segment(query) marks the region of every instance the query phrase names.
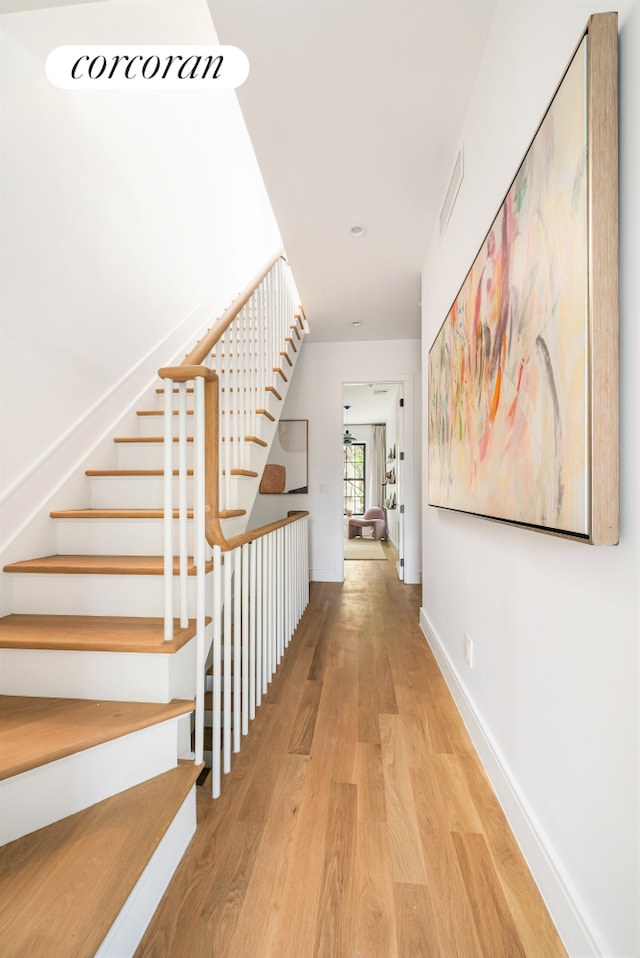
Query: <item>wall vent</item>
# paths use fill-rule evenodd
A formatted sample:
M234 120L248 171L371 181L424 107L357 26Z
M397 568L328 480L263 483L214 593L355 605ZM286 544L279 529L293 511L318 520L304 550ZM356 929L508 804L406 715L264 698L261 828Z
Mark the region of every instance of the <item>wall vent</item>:
M440 236L442 237L445 231L459 191L463 178L464 171L463 154L463 147L461 146L455 162L451 177L447 189L439 219L440 223Z

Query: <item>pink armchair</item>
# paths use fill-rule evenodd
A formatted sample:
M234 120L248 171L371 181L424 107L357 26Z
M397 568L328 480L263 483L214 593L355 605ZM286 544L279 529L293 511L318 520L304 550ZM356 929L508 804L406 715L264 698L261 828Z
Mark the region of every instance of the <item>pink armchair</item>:
M364 528L373 528L373 538L378 540L386 537L386 523L384 510L379 507L370 507L364 514L363 518L350 518L348 524L348 538L351 539L361 535Z

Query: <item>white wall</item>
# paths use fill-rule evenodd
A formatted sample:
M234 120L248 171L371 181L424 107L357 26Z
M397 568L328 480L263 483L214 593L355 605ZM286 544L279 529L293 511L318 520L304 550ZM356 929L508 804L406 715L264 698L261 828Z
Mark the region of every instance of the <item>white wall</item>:
M420 582L420 342L407 340L346 343L304 343L281 418L309 419L309 495L286 495L286 503L280 496L260 496L250 520L253 526L280 518L289 509L307 509L310 513L311 578L317 581L342 581L344 576L343 550L343 465L341 440L343 425L342 387L344 383L385 381L404 382L406 455L404 492L405 514L405 581L412 583Z
M71 92L53 88L44 75L45 56L57 45L76 42L217 43L205 0L126 0L2 15L2 238L0 420L1 457L0 498L2 537L5 545L29 518L29 511L55 489L151 379L156 369L183 353L216 318L280 245L278 231L234 92Z
M638 168L640 18L638 4L620 4L620 136L621 544L611 548L596 548L426 507L423 520L423 628L428 633L496 788L571 955L629 958L640 954L638 926L638 773L639 769L638 710L638 562L639 558L638 493L639 350L638 345ZM470 266L591 13L610 5L590 2L523 3L506 1L497 10L460 140L465 144L465 176L445 238L433 233L423 273L423 360ZM473 670L463 662L463 635L468 632L476 645Z

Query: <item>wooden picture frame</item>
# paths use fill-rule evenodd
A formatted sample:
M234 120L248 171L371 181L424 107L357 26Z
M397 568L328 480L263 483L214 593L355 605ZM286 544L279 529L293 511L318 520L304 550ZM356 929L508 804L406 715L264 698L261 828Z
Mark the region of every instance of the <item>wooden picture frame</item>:
M592 544L616 544L619 536L618 255L617 13L592 16L469 272L429 351L428 420L429 505L464 512Z
M308 420L279 420L260 485L260 494L308 494Z

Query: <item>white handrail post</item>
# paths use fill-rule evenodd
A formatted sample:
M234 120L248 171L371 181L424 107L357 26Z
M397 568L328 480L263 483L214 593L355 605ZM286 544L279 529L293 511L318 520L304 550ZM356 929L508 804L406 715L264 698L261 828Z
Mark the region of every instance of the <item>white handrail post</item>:
M186 383L182 382L178 385L178 489L179 555L180 597L180 626L185 629L189 623L188 606L188 546L187 537L188 533L187 506L187 424ZM196 410L195 416L199 415ZM198 386L196 381L196 391Z
M242 693L241 697L242 731L243 736L248 733L249 721L249 633L250 629L249 624L249 558L250 546L246 542L241 548L242 568L242 611L241 615L242 625Z
M204 741L205 645L206 566L205 561L205 423L204 400L205 383L203 377L197 377L194 384L195 395L194 412L194 500L193 504L194 518L194 557L196 565L196 659L195 764L203 763ZM182 513L184 507L184 549L186 561L186 442L185 440L185 474L182 476L182 462L180 468L181 498L181 524L183 520ZM184 411L181 404L180 416L184 416L186 431L186 385L182 383L181 399L183 399ZM187 585L185 576L185 613L186 611L186 591ZM181 561L183 544L181 540ZM188 625L188 616L184 626Z
M258 667L256 651L256 618L258 598L257 593L256 563L257 559L257 544L254 540L250 545L249 601L250 605L249 610L249 719L254 720L256 711L256 691Z
M256 618L256 707L260 707L264 686L264 619L263 596L263 542L261 537L254 543L256 551L256 589L255 596Z
M220 757L221 739L221 671L222 667L221 654L222 606L222 552L219 545L214 545L213 550L213 625L214 629L212 663L213 676L212 687L212 798L220 797L221 789L221 761Z
M239 752L241 741L241 724L240 720L241 702L241 674L242 670L241 651L241 641L242 623L241 619L242 577L241 549L234 549L234 559L235 573L233 587L234 612L233 617L233 752Z
M173 638L173 538L172 534L173 506L172 497L173 491L173 379L164 379L164 442L163 451L164 473L164 640L170 642Z
M225 552L224 561L224 641L223 664L223 771L229 773L231 766L231 670L232 648L232 583L234 560L234 551Z

